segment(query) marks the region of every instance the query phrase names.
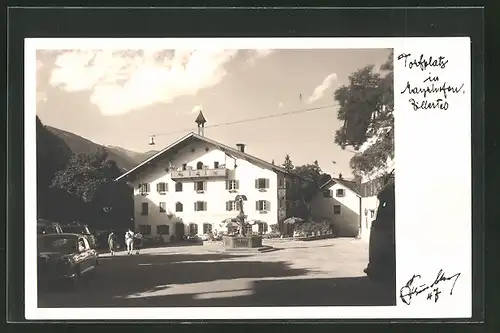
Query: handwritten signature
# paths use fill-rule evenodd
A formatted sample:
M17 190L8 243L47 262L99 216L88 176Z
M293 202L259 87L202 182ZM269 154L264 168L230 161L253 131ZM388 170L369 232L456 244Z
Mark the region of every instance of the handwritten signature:
M444 271L440 270L438 273L436 278L433 283L429 285L423 284L416 286L415 285L420 278L421 280L421 275L415 274L400 290L400 298L405 304L410 305L413 297L419 295L423 293L427 293L427 300L434 300L434 302L437 302L442 292L437 286L442 282L453 280L453 284L450 290L450 295L452 295L456 283L461 274L462 273L457 273L449 277L446 277Z

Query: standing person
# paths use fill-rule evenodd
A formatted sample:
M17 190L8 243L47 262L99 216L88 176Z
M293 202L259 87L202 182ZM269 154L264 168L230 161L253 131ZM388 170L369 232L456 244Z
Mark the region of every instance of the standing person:
M112 256L116 255L115 254L115 251L116 235L112 229L108 236L108 242L109 250Z
M139 230L136 230L135 236L134 239L134 247L136 250L136 254L138 255L140 250L142 247L142 239L143 237Z
M125 234L125 241L127 248L127 252L130 256L133 252L134 244L134 234L129 228L128 230Z

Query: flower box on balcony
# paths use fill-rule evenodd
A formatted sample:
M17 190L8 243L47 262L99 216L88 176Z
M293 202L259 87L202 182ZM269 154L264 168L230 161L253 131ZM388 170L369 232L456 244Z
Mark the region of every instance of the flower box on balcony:
M259 188L258 191L261 192L265 192L268 190L265 188Z
M197 190L196 192L202 194L200 193L204 193L204 190Z
M266 210L260 210L259 213L262 214L266 214L269 212Z

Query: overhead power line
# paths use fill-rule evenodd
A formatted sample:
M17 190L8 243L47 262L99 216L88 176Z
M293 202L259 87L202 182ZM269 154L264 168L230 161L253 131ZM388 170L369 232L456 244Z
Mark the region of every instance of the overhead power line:
M273 118L281 117L290 115L310 112L330 108L338 105L336 104L329 104L329 105L297 110L270 115L259 117L251 118L228 122L205 126L205 128L213 128L217 127L233 125L238 124L255 121L263 120ZM163 136L179 133L192 131L196 128L190 128L168 132L155 134L151 135L154 137Z

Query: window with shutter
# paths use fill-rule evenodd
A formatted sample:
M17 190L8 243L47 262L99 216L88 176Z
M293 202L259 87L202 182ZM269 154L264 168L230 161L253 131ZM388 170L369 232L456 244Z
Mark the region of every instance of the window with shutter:
M257 182L257 188L262 191L268 188L269 186L269 180L264 178L258 178L256 184Z
M341 214L341 206L339 205L335 205L333 206L334 214L337 215Z
M157 192L162 193L167 191L167 183L163 182L161 182L156 185L157 191Z
M157 228L157 234L160 235L169 235L169 225L158 225Z
M142 235L151 235L151 225L139 225L139 230Z
M198 234L198 225L194 223L190 223L189 226L189 233L192 235L194 235Z
M139 186L139 192L142 194L147 194L151 191L149 189L150 185L146 183L141 183Z
M343 197L345 196L345 192L344 189L337 189L336 192L336 197Z
M141 215L148 215L148 203L146 202L144 203L142 203L141 208Z
M176 205L176 212L182 212L183 210L183 204L181 202L177 202Z
M159 209L160 213L165 213L166 211L166 202L160 202L159 205Z
M203 232L204 234L208 234L212 233L212 225L208 223L204 223L203 226Z

